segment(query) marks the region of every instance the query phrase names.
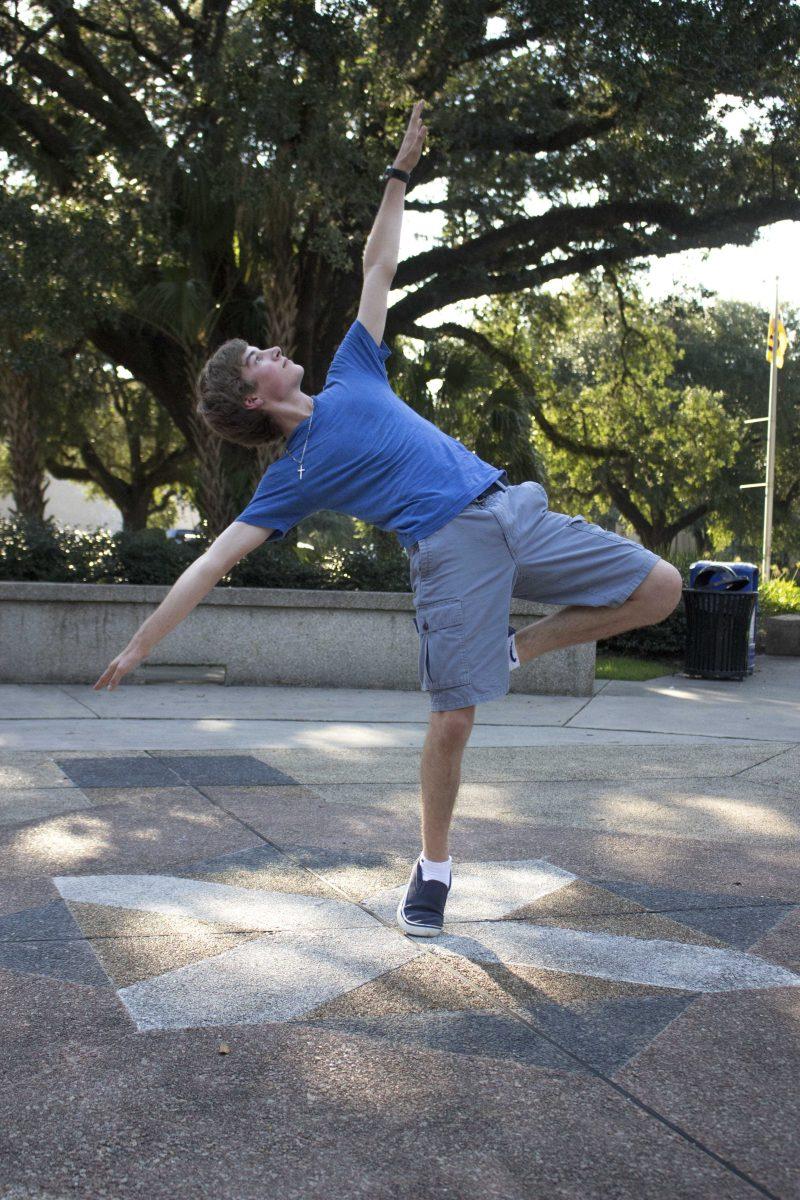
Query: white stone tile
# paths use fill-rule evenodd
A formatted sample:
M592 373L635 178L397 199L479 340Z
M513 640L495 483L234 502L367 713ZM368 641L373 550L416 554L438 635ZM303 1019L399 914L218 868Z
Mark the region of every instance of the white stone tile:
M446 918L447 922L492 920L506 915L521 907L568 885L576 879L575 875L544 860L521 860L455 864L453 870L453 885L448 896ZM362 902L370 909L386 919L394 919L396 909L407 884L407 879L402 885L364 897Z
M53 881L64 899L91 903L219 923L241 930L282 930L360 928L368 929L376 926L375 919L354 904L339 899L253 889L208 881L162 875L104 875L55 877Z
M260 938L200 962L192 963L168 973L121 989L118 994L140 1030L183 1028L257 1023L263 1021L284 1021L312 1010L318 1005L398 967L424 952L395 930L387 929L373 921L371 929L295 935L282 934Z
M436 939L435 950L476 961L534 966L545 970L648 985L702 992L720 992L777 987L800 987L800 975L744 952L657 939L647 940L633 937L533 925L523 922L466 923Z

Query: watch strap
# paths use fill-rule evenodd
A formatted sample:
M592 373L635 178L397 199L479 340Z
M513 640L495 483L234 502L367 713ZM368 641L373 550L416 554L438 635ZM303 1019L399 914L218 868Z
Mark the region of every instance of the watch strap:
M407 185L410 180L410 173L390 165L386 169L383 176L384 180L388 180L390 178L398 178L403 180Z

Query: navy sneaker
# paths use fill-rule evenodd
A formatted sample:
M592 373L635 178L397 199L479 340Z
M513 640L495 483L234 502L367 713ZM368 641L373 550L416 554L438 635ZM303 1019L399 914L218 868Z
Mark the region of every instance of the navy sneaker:
M436 936L442 932L444 908L451 885L446 885L437 880L423 880L421 864L418 858L414 867L408 884L397 908L397 923L405 933L417 936Z

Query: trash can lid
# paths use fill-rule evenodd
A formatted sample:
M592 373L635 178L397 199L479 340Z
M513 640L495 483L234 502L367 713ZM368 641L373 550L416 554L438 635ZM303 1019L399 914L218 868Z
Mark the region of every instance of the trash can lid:
M694 578L694 588L701 589L710 588L711 583L714 579L723 584L722 590L729 591L741 590L749 587L750 581L746 576L739 575L731 567L721 563L708 565L700 570Z

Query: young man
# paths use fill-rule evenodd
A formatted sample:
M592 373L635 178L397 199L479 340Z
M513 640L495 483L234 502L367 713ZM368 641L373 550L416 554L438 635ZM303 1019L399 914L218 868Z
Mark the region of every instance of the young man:
M335 354L322 391L313 397L300 391L303 367L286 359L277 346L264 351L237 338L225 343L205 366L198 382L198 411L221 436L250 445L284 435L286 453L271 464L246 508L184 575L94 686L113 688L239 559L266 540L279 540L295 525L321 508L344 512L395 533L408 552L419 642L420 688L430 693L431 715L421 761L422 849L397 910L397 922L408 935L431 936L440 933L452 876L447 837L460 780L460 766L478 704L507 694L511 670L543 653L663 620L679 602L682 578L675 568L641 546L577 517L549 511L544 487L532 480L510 486L505 471L485 462L412 410L391 391L384 362L391 352L383 340L389 288L396 271L406 183L419 158L425 134L419 101L414 109L365 250L363 290L358 314ZM507 623L511 597L521 597L567 607L516 632Z

